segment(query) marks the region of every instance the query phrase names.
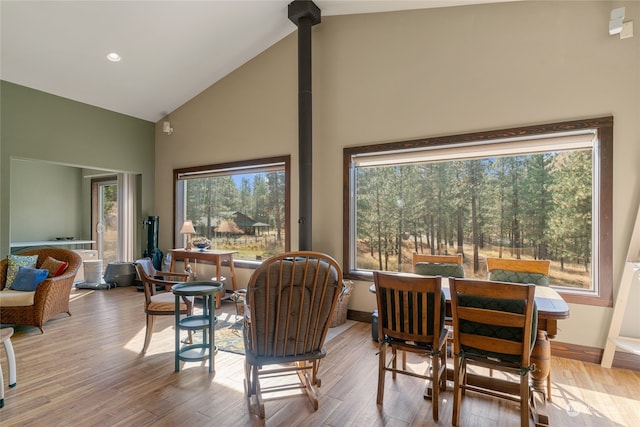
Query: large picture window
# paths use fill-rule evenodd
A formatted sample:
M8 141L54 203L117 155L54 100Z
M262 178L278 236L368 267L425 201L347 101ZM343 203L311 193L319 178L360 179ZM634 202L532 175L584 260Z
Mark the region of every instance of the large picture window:
M369 277L373 270L412 272L412 253L421 253L442 255L463 253L465 277L487 278L486 257L551 260L550 281L568 301L606 305L611 303L611 246L612 118L598 119L368 146L346 148L344 152L345 178L348 189L345 193L345 222L348 233L345 250L345 271L355 277Z
M211 249L237 250L234 259L257 261L289 250L290 223L289 219L290 187L289 168L290 160L289 156L271 158L204 166L174 170L175 194L175 222L174 226L175 238L178 247L183 246L185 237L179 233L181 226L185 220L191 220L197 233L192 239L203 238L210 242Z

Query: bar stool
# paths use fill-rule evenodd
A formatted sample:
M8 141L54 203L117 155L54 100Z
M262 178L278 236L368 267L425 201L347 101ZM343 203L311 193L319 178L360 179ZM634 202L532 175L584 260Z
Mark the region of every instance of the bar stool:
M9 366L9 387L16 387L16 366L15 355L12 344L10 338L12 336L14 331L13 328L4 328L0 330L0 341L2 341L6 352ZM0 408L4 407L4 380L1 367L0 365Z
M222 291L223 283L208 281L196 281L177 284L171 287L175 297L176 310L175 315L175 372L180 372L180 361L188 362L209 360L209 372L215 372L214 365L214 355L216 351L214 333L215 325L217 321L213 302L216 294ZM179 310L180 302L183 296L201 297L203 309L202 314L182 317ZM202 342L180 347L180 334L182 330L191 331L202 331Z

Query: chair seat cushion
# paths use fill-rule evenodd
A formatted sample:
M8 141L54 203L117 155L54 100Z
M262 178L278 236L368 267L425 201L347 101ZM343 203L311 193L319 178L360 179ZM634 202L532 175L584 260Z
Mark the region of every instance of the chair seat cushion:
M433 347L432 343L421 342L409 341L399 339L387 336L385 336L386 341L391 345L397 344L402 345L406 345L414 347L423 347L427 351L432 351ZM438 348L440 347L442 343L446 340L448 332L447 328L443 327L439 335L440 341Z
M10 289L5 289L0 292L0 307L26 307L34 305L35 291L29 292L12 290Z
M440 263L418 262L414 268L414 273L427 276L436 276L460 278L464 278L464 271L463 266L453 263Z
M494 269L489 274L489 280L505 282L529 284L533 284L541 286L550 286L549 280L548 276L539 273L523 272L498 269Z
M173 293L169 292L164 292L151 296L151 300L147 308L148 310L153 311L166 311L171 312L175 310L175 297ZM185 303L181 300L180 306L180 310L186 310L187 308Z

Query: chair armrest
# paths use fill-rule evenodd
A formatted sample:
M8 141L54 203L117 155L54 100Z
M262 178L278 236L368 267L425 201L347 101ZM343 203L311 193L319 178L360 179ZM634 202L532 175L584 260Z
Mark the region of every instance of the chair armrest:
M172 286L179 283L182 283L187 280L182 281L180 280L174 281L168 280L164 280L152 278L148 278L147 281L148 283L159 286L163 286L168 292Z
M59 297L68 298L68 294L73 286L73 276L68 275L55 276L57 277L48 278L41 282L36 288L34 298L34 305L39 307L44 305L46 301L52 301L51 299L57 300Z
M191 275L190 274L185 272L184 273L178 272L169 272L161 271L157 271L155 272L156 276L171 277L178 277L187 278Z

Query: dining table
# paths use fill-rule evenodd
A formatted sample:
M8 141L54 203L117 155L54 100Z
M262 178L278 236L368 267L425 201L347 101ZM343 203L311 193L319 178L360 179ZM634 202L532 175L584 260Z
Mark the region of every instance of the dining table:
M535 368L530 374L532 387L535 392L531 404L531 410L535 425L539 427L548 426L548 418L546 406L546 402L551 400L550 386L551 350L549 339L555 338L558 330L557 324L558 320L568 319L570 314L569 306L560 293L552 287L546 286L535 286L535 301L537 309L538 319L537 327L538 331L531 358L533 364L535 362ZM482 387L490 384L491 388L498 389L510 394L519 394L519 385L505 380L468 373L468 383ZM442 277L441 288L446 300L446 315L451 317L451 296L448 278ZM453 370L448 368L448 379L453 381ZM425 391L425 397L430 397L430 384ZM369 290L375 294L375 284L371 284ZM415 273L402 273L410 275Z

